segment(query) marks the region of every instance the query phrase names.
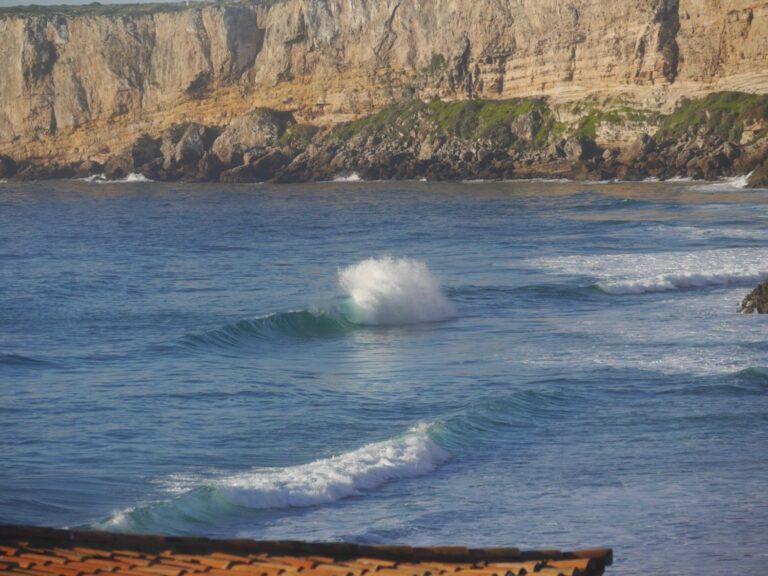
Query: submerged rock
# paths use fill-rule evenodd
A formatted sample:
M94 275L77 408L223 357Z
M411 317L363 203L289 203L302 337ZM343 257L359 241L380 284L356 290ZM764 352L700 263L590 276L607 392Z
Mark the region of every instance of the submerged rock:
M768 313L768 281L765 281L744 298L741 305L740 312L745 314L758 312L756 313L764 314Z

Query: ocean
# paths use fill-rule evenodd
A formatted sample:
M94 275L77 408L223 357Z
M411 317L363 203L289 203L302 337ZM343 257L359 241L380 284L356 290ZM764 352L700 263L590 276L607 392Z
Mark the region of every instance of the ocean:
M0 522L184 535L386 543L579 548L610 545L616 553L611 575L761 573L768 562L768 326L765 317L737 314L739 301L768 274L768 190L743 190L741 181L612 183L526 182L335 182L301 185L165 184L133 180L122 183L72 181L0 184Z

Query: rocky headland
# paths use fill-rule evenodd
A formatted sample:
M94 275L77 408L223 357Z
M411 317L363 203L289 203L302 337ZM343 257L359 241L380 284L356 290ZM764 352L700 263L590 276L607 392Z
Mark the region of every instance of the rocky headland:
M559 177L600 180L687 177L708 179L751 173L750 186L768 185L768 0L619 0L609 5L595 0L476 0L379 0L348 3L344 0L265 0L250 2L0 9L0 178L28 179L80 177L99 174L115 179L137 172L151 179L230 182L323 180L354 172L367 179L417 178L440 179Z

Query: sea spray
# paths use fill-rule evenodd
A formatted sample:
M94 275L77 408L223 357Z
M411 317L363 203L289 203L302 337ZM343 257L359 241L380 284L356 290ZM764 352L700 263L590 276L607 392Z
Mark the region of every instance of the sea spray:
M372 443L353 451L295 466L279 468L258 468L250 471L220 477L189 488L171 499L144 506L120 510L95 526L99 528L118 531L134 531L151 530L165 533L186 530L191 522L214 522L243 509L257 510L315 506L327 504L373 490L391 481L430 474L451 456L431 438L429 424L419 424L402 435L388 440Z
M370 258L338 271L338 281L341 288L350 298L350 305L342 311L350 322L365 325L394 325L441 321L456 316L456 310L443 293L440 283L424 262L408 258L382 257L384 258Z

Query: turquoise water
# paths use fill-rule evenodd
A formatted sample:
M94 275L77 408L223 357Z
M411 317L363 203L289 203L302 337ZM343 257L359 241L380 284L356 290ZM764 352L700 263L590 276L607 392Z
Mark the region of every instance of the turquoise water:
M131 183L56 182L0 186L0 522L232 537L550 547L614 546L617 574L758 573L766 564L765 540L768 533L768 326L764 317L736 314L739 300L768 272L768 192L738 189L738 183L333 183L283 187Z

